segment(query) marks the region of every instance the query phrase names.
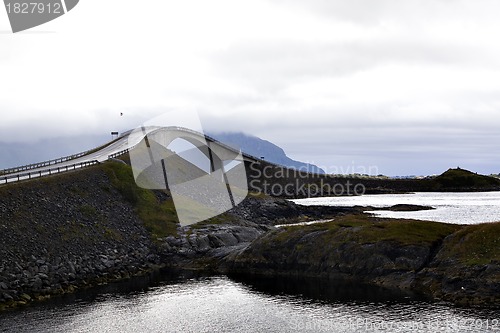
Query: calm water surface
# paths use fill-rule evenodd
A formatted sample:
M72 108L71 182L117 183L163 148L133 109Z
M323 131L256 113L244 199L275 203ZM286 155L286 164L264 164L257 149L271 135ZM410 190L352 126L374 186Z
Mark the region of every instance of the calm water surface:
M408 212L374 211L370 213L383 217L416 219L421 220L427 220L458 224L474 224L486 222L493 222L500 221L500 192L456 193L433 193L419 192L421 193L403 194L397 194L369 195L346 197L329 197L292 200L296 203L304 205L354 206L357 205L362 206L387 207L398 204L410 204L435 207L437 209L424 211Z
M106 287L21 310L0 314L0 332L308 332L500 332L499 311L494 309L462 309L443 304L431 303L412 295L405 295L377 288L316 280L301 281L297 280L271 279L248 280L219 276L215 277L178 280L143 281L137 285L120 284Z

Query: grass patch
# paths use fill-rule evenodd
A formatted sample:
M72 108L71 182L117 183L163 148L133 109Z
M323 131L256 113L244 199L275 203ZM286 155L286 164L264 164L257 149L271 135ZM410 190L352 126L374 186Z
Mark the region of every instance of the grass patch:
M284 227L285 230L277 236L276 241L283 241L298 234L303 234L318 231L326 231L322 237L325 242L343 242L354 241L361 244L366 244L384 241L391 241L406 245L432 244L443 239L454 232L462 228L462 226L428 221L410 220L383 219L375 218L365 214L350 214L342 217L330 222L322 223L305 226L298 226Z
M270 196L262 192L259 192L251 191L249 189L248 196L251 197L259 199L263 199L270 198Z
M63 225L58 226L56 230L56 234L60 235L62 241L67 242L83 241L90 242L90 239L85 235L86 228L84 224L79 223L75 220L71 220Z
M214 225L227 224L233 221L233 219L229 214L225 213L218 215L209 219L191 225L191 228L197 229L202 228L208 225Z
M214 208L213 204L207 205L209 203L203 203L186 196L177 194L174 196L177 206L177 214L185 221L201 221L189 225L193 228L201 228L207 225L224 224L234 221L234 218L226 212L220 213L220 209ZM206 219L206 216L213 216L213 217ZM225 192L225 184L223 189Z
M385 220L370 223L361 228L357 234L359 243L373 243L383 241L393 241L403 245L420 244L433 244L443 239L447 236L460 229L461 227L457 225L427 221L411 220L395 220L383 219Z
M450 169L445 172L431 181L439 188L443 187L446 188L462 188L464 187L479 188L495 186L500 186L500 180L493 177L481 175L472 172L467 170L456 168L458 169Z
M103 226L102 229L103 234L106 239L110 240L119 241L123 241L123 237L120 233L113 229L105 226Z
M256 241L255 245L251 247L252 255L265 261L270 260L275 263L281 263L294 262L307 264L314 263L319 264L329 260L336 262L342 258L349 262L359 260L367 260L370 255L370 246L374 244L382 246L373 248L374 253L381 253L392 248L396 254L401 247L414 246L420 248L429 248L442 243L446 237L463 228L464 226L425 221L381 219L364 214L353 214L338 218L334 221L303 226L292 226L280 228L265 235Z
M75 185L71 185L68 189L69 192L78 196L83 197L87 197L88 195L88 193L86 191L79 187ZM48 182L49 185L51 183L49 183L51 179L50 178L52 177L48 177L47 178L43 178L39 179L42 180L42 179ZM59 177L64 176L60 174L56 176Z
M92 219L97 217L98 215L97 209L89 205L83 205L81 206L80 206L79 210L85 218Z
M178 220L172 199L170 198L161 203L152 190L144 189L137 186L135 182L131 168L126 165L118 163L105 163L102 167L109 177L114 187L121 193L124 198L134 206L139 217L143 222L147 230L150 232L153 239L161 238L171 235L177 235Z
M445 258L454 257L458 259L463 263L469 265L484 265L493 262L500 262L500 222L495 223L488 223L466 226L447 241L441 255Z

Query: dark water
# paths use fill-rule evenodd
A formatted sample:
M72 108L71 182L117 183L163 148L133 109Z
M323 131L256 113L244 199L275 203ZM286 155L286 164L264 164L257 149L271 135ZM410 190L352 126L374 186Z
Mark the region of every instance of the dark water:
M0 314L0 332L500 332L500 309L475 308L471 309L454 307L447 304L433 303L421 297L372 287L321 280L261 279L222 276L208 277L196 277L156 274L148 277L85 291L74 295L58 298L42 304Z

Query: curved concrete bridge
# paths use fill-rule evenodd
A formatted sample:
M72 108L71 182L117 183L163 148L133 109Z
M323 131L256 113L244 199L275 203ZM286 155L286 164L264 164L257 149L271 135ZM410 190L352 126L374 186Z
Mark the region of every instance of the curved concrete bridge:
M224 161L235 160L239 155L241 160L251 162L260 160L258 158L243 153L210 137L203 134L186 128L178 127L143 127L137 130L125 132L118 138L102 146L86 152L49 161L2 170L0 170L0 185L34 178L47 176L96 164L121 155L128 152L133 148L146 144L149 142L155 142L166 149L175 139L182 139L192 144L210 160L211 171L219 170L223 169ZM154 152L159 153L161 149L153 149ZM153 156L153 160L158 160L159 156ZM139 165L142 162L135 160ZM146 161L143 163L151 163Z

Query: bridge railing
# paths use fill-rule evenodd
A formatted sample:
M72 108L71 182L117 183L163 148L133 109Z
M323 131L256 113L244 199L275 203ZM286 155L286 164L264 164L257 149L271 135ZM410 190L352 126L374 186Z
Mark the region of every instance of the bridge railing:
M201 136L203 136L208 140L214 142L223 147L236 153L240 151L240 149L238 149L222 142L206 134L201 133L187 128L175 126L171 126L170 128L173 128L177 130L188 132ZM243 156L253 160L258 161L262 160L262 159L247 153L241 152ZM272 162L266 161L267 163L278 166L280 165Z
M108 155L108 159L110 159L118 157L123 155L129 152L130 150L128 147L127 149L114 153L110 155Z
M91 160L93 161L88 161L64 166L45 169L13 175L4 175L0 176L0 184L6 184L10 182L23 180L42 177L51 175L72 170L80 169L86 167L100 163L96 160Z
M24 171L41 168L52 165L57 164L71 160L93 153L102 149L110 145L125 135L123 134L116 139L102 145L96 148L91 149L86 151L71 155L59 158L31 164L0 170L0 176L1 176Z
M255 162L262 161L262 158L257 157L253 155L246 153L242 151L220 141L210 136L206 135L205 134L206 139L216 143L221 146L227 149L231 150L235 152L241 151L242 156L252 160L253 160L257 161ZM281 166L278 164L273 162L267 161L265 161L266 163L277 166Z
M67 156L42 162L35 163L17 167L10 168L2 170L0 170L0 175L6 175L12 173L20 172L29 170L39 168L56 164L60 163L80 157L85 155L89 152L84 152L80 153Z

